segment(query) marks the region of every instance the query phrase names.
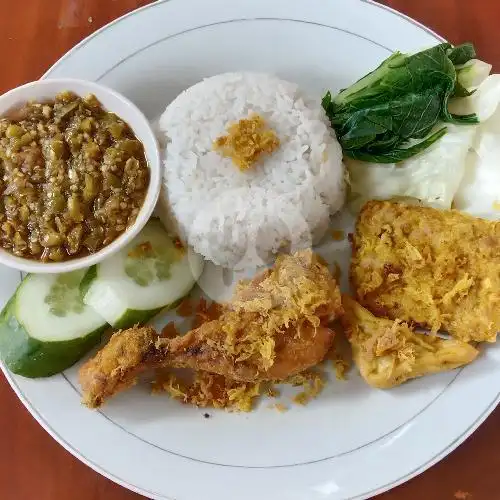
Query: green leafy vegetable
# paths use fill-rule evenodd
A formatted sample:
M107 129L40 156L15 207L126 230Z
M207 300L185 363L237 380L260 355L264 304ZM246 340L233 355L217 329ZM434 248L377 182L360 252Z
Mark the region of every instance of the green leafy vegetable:
M460 77L463 72L468 71L464 66L476 56L474 48L471 44L464 44L464 45L448 51L448 56L455 66L456 67L457 79L452 97L467 97L473 94L476 90L469 91L463 82L463 78Z
M396 163L407 159L421 152L437 141L446 134L446 127L443 127L422 141L408 148L396 148L389 152L378 155L375 153L366 154L359 150L346 151L348 157L362 161L381 163Z
M392 163L401 161L419 153L441 138L446 132L445 128L436 129L440 122L463 124L478 124L477 115L456 115L449 112L448 105L451 97L471 95L457 79L457 66L466 64L476 56L473 44L464 44L457 47L444 43L412 55L394 53L376 69L333 98L329 91L324 97L322 103L346 155L353 158L380 163Z
M465 43L456 47L447 47L447 55L451 62L455 65L461 65L465 64L472 59L476 58L476 52L474 47L472 43ZM442 44L446 46L450 44Z

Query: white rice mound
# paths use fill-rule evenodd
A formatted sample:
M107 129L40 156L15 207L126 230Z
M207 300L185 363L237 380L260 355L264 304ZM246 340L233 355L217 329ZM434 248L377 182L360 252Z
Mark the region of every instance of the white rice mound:
M342 208L345 197L344 167L341 148L330 128L326 115L320 104L304 95L297 85L267 74L253 73L228 73L208 78L180 94L168 107L160 119L160 130L166 135L164 165L164 182L159 207L160 217L172 223L179 236L207 259L221 266L237 269L251 268L267 263L285 245L291 250L310 247L322 237L328 227L330 215ZM260 114L280 139L280 148L270 155L266 155L249 170L242 172L233 162L213 150L213 140L227 133L227 126L253 114Z

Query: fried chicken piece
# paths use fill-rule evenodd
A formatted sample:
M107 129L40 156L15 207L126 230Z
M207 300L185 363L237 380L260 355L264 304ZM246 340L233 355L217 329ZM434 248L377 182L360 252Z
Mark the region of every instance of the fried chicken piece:
M156 350L155 345L159 337L156 331L150 327L134 327L129 329L114 333L108 343L92 358L81 367L79 373L79 378L83 393L83 403L92 408L97 408L109 397L134 385L137 377L143 372L158 366L158 360L155 356Z
M468 343L453 339L445 339L435 336L415 333L413 329L400 320L390 320L376 317L350 297L344 296L343 301L345 313L341 321L352 347L354 360L364 380L373 387L382 389L397 386L408 380L430 374L453 369L472 362L478 356L478 350Z
M339 288L324 262L310 250L278 257L274 268L239 286L232 303L226 305L219 319L208 322L184 335L172 339L159 337L152 328L134 328L115 334L107 345L80 369L80 381L84 394L84 402L91 407L99 406L108 397L133 384L138 374L146 370L163 367L191 368L221 375L234 380L249 382L284 379L321 362L332 345L334 335L328 324L343 313Z
M376 315L394 319L401 319L436 332L442 329L461 341L483 341L494 342L500 327L500 222L478 219L453 210L447 211L386 201L371 201L364 206L359 216L353 241L353 254L350 277L358 301Z

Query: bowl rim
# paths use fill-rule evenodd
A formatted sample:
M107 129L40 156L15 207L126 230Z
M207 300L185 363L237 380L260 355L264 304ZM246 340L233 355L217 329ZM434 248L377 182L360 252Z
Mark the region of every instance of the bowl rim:
M33 88L55 85L63 87L67 86L66 90L75 91L70 87L77 85L88 88L89 93L96 93L107 94L120 101L131 110L137 119L133 124L126 122L134 132L140 122L147 134L151 137L154 147L148 151L145 144L143 144L150 173L150 180L145 199L134 223L117 238L108 245L93 254L60 262L47 263L16 256L0 247L0 264L25 272L42 274L49 273L65 273L90 267L99 263L117 252L129 243L141 231L152 215L159 197L162 179L161 170L161 158L160 149L157 137L150 122L139 108L130 100L116 90L96 82L74 78L46 78L29 82L8 91L0 96L0 104L6 99L10 99L18 93ZM25 102L27 98L22 98L18 102Z

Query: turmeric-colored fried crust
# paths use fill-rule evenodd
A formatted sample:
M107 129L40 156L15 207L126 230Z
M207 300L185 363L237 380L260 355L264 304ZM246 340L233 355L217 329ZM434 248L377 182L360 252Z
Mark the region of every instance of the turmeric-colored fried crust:
M477 349L468 343L453 339L445 339L435 336L416 333L405 323L399 320L390 320L382 318L377 318L350 297L344 296L343 301L345 313L341 320L353 352L353 358L362 376L369 385L378 388L390 388L401 384L410 379L455 368L472 362L478 355Z
M453 210L446 211L386 201L370 201L363 208L359 216L353 238L353 254L350 276L357 300L374 314L392 319L400 319L435 331L442 330L463 341L483 341L494 342L500 327L500 222L478 219Z
M302 251L295 254L278 257L274 268L239 286L232 303L226 305L219 319L207 322L183 336L172 338L160 337L150 328L134 328L115 334L109 343L92 359L83 366L80 372L80 380L84 393L84 402L92 407L99 406L108 397L132 384L139 373L145 370L164 367L187 368L218 374L237 381L256 382L263 380L281 380L305 370L321 362L331 347L334 335L328 324L342 314L340 290L324 263L312 251Z

